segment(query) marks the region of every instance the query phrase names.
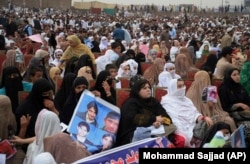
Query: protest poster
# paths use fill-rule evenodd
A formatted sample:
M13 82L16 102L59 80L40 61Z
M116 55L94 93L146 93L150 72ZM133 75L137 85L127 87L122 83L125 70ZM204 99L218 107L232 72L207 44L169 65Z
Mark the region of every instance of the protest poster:
M206 103L206 102L211 101L215 103L217 103L218 94L217 91L217 87L215 86L207 86L209 87L205 87L203 90L202 95L202 101Z
M159 137L155 138L149 138L134 142L118 147L93 155L84 158L73 163L78 164L116 164L120 163L125 164L138 164L139 162L139 148L172 148L172 143L168 141L169 140L165 137Z
M245 138L244 131L244 127L245 126L241 125L232 133L231 138L231 144L232 148L246 148Z
M76 107L74 111L73 115L69 124L67 130L70 134L71 138L76 141L77 141L87 148L88 151L94 154L104 150L108 150L112 147L116 140L116 135L120 119L120 109L112 104L98 97L95 97L89 90L85 90L82 94Z

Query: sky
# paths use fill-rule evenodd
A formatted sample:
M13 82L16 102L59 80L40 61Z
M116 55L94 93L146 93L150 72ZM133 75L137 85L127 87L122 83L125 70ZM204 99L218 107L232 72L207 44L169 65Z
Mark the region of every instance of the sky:
M142 4L152 4L152 3L156 5L166 5L173 4L171 5L186 4L193 4L199 7L201 6L202 8L211 7L217 7L222 5L223 2L223 5L228 4L232 5L232 6L244 4L244 0L98 0L96 1L107 3L114 3L120 5L128 5L133 4L137 5ZM71 0L74 2L90 2L94 0L92 0Z

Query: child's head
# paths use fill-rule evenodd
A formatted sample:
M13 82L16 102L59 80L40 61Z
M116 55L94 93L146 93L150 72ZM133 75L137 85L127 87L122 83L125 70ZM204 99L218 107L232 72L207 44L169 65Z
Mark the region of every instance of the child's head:
M107 64L105 68L105 70L109 71L111 75L112 78L115 78L117 75L118 69L116 65L114 64Z
M29 78L31 81L33 83L38 80L38 79L43 78L43 72L42 68L38 67L30 67L29 72Z

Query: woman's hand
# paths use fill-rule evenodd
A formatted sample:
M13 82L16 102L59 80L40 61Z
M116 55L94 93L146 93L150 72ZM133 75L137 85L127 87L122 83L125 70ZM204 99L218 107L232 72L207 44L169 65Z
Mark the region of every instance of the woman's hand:
M103 87L105 92L108 93L106 92L110 92L110 87L107 81L103 81L102 86Z
M28 138L24 138L24 139L17 136L13 136L12 140L11 138L10 141L12 143L20 145L27 144L28 144L32 143L35 139L35 137Z
M91 92L97 97L101 97L101 93L99 91L95 90Z
M211 118L209 117L204 116L204 120L207 124L210 128L213 124L213 122Z
M26 129L28 126L30 122L31 116L30 117L28 113L26 116L24 114L20 119L20 123L21 129L24 128L22 129Z

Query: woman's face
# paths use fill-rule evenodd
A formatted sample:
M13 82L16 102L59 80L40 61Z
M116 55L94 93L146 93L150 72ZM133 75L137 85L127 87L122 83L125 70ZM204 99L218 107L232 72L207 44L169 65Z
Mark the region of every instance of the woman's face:
M140 89L139 94L141 98L146 99L151 97L151 88L149 84L148 83L146 84Z
M125 75L129 75L130 73L130 67L131 66L127 65L123 67L123 74Z
M92 70L88 65L85 72L87 74L92 74Z
M181 89L181 88L185 87L185 85L184 81L177 81L177 89Z
M53 78L55 79L53 80L56 80L60 78L61 71L59 70L57 71L56 71Z
M207 45L205 45L204 48L204 50L208 51L209 50L209 46Z
M232 80L236 83L239 83L240 82L240 78L239 71L238 70L234 70L231 75Z
M221 131L226 140L230 138L230 131L227 129L223 129L219 130Z
M85 84L80 84L82 85L77 85L75 88L75 92L76 94L81 92L85 90L87 87Z

